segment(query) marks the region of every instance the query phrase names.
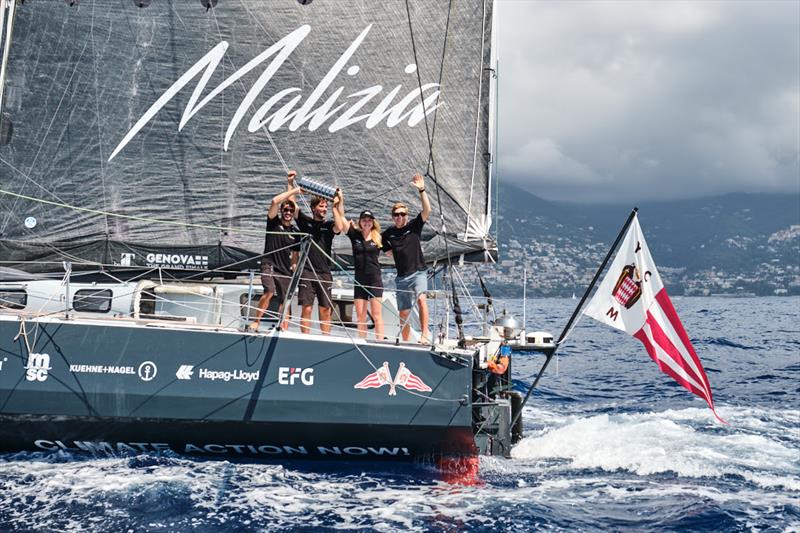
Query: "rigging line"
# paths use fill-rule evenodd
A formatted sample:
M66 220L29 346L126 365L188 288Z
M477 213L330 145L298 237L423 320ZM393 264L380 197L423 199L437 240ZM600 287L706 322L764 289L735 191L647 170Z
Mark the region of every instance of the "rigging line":
M230 231L225 227L210 225L180 222L133 215L128 215L100 210L75 206L60 202L55 202L0 189L0 194L3 194L18 198L45 204L98 215L104 215L157 224L188 227L201 229L220 230ZM274 234L279 235L302 236L306 233L296 232L268 232L261 231L240 229L238 230L229 230L232 232L253 235L257 235Z
M420 97L423 109L423 116L426 128L426 134L428 139L429 153L426 174L429 174L432 167L433 175L432 177L437 188L437 199L441 212L441 201L439 189L443 189L438 182L433 154L433 145L435 132L435 128L438 115L438 108L434 109L434 114L432 126L429 131L427 115L425 111L424 98L422 94L421 74L418 62L415 42L408 0L405 0L407 14L410 34L415 63L417 67L416 71ZM452 8L452 0L448 4L448 12L446 22L444 39L441 59L438 83L440 92L437 96L437 104L441 93L443 74L448 42L450 19ZM445 189L444 192L454 203L458 207L467 214L467 218L469 218L469 213L453 195ZM444 229L444 222L442 219L442 225ZM447 249L446 252L449 256Z
M274 142L265 124L260 129L265 134L275 153L281 165L286 173L290 170L280 151ZM213 19L217 27L220 38L222 38L221 30L217 19L215 9L211 9ZM228 54L225 54L225 59L230 62L231 66L235 69L237 68L235 64ZM247 90L239 77L237 81L246 94ZM245 8L253 19L257 20L249 11L243 4ZM265 29L261 26L265 33L267 33ZM253 107L254 103L250 105Z
M452 0L450 0L448 6L448 10L445 28L445 32L439 70L439 77L438 81L439 89L439 93L436 100L437 104L441 95L443 74L444 70L444 62L446 57L452 4ZM427 172L429 172L433 163L433 144L435 136L436 126L438 115L438 107L435 107L434 112L429 141L429 155ZM417 65L417 73L420 84L420 97L422 101L423 113L424 111L424 100L422 96L421 79L421 75L419 65ZM412 45L413 43L413 33L412 35ZM416 53L415 55L415 64L416 62ZM434 172L435 175L435 167Z
M231 179L229 175L224 172L224 145L225 127L224 123L225 113L225 95L223 90L219 95L220 99L220 130L219 169L219 173L221 180L227 177L228 185L228 189L227 193L229 198L228 211L228 219L231 220L231 225L233 225L233 218L235 214L233 211L233 206L235 198L235 183L231 183ZM213 4L206 11L210 10L215 24L220 41L223 40L222 34ZM225 80L224 62L220 62L222 77ZM219 241L222 240L220 235Z
M4 0L0 0L0 42L3 46L2 55L2 62L0 65L0 112L2 112L3 106L3 100L8 57L10 52L11 36L13 29L13 20L16 3L8 2ZM6 8L9 12L8 31L6 31L5 24Z
M103 152L103 138L101 130L99 98L98 89L97 50L95 44L94 30L95 10L95 1L93 1L91 11L90 37L92 45L92 55L94 82L95 102L95 109L98 140L101 184L103 193L103 209L108 210L106 186L105 166ZM109 222L108 217L104 217L105 229L106 235L109 235Z
M480 318L481 314L477 304L473 298L469 290L467 290L466 285L463 278L456 268L451 271L455 273L462 288L462 293L466 294L469 301L474 310L476 316Z
M259 129L265 134L285 173L288 174L290 169L268 129L266 123ZM211 10L213 18L217 28L218 33L222 39L221 29L220 29L215 10L212 8ZM236 69L236 65L227 53L225 57L234 69ZM246 94L247 91L240 78L236 80ZM310 206L305 198L301 196L304 206L310 210ZM260 25L265 34L269 35L261 24ZM221 144L221 152L225 149ZM251 106L252 107L256 106L254 102Z
M348 271L329 254L317 243L311 238L311 244L327 259L331 262L332 266L335 266L349 278L353 281L354 288L356 285L360 286L366 290L372 296L372 292L367 289L367 287L359 283L355 278L354 274L352 274ZM394 310L390 308L390 312L395 316L399 318L399 314L394 312ZM410 290L405 292L411 292Z
M88 45L88 40L85 40L83 48L78 59L75 63L73 70L61 96L58 104L54 112L27 173L30 174L34 168L45 142L54 123L66 95L72 83L72 79L77 71L78 67ZM4 233L19 198L16 198L8 212L3 223L3 225L0 229L0 234ZM24 183L20 192L24 192L25 188ZM50 193L55 197L57 195Z
M465 235L468 231L471 218L471 210L473 198L475 177L477 164L477 157L479 137L479 133L481 118L481 103L483 88L483 80L485 73L484 66L484 54L486 23L486 0L482 4L482 24L479 75L478 100L476 114L475 141L473 153L472 172L470 190L467 213L467 218L465 226Z
M383 165L379 164L375 159L371 150L365 149L364 143L357 141L354 145L361 149L374 164L373 168L381 170L384 176L388 178L389 176L386 172ZM243 0L240 0L241 5L248 14L256 23L267 37L272 38L272 36L257 17L252 13ZM301 85L311 87L311 83L306 78L302 69L296 66L290 55L285 61L290 65L301 75ZM334 164L339 175L344 176L334 156L334 152L329 148L327 144L323 144ZM347 135L352 139L355 135L350 131L346 129L339 132L341 134ZM339 181L337 176L334 176L335 183L338 185ZM284 164L287 173L289 168ZM277 147L273 147L277 152ZM266 128L264 131L267 132Z
M139 34L134 30L130 15L125 17L128 32L130 35L134 50L138 53L137 60L144 67L140 69L141 74L146 80L145 86L156 99L156 84L148 71L144 66L147 64L145 60L150 50L155 48L146 44L140 45ZM186 174L185 166L178 163L184 159L177 154L172 142L168 142L164 144L172 156L170 160L174 163L175 174L179 177L184 195L188 188ZM168 105L163 111L172 118L174 123L180 123L180 119ZM155 128L156 121L150 121L146 128L143 128L143 135L146 136ZM192 210L187 213L184 208L185 219L187 219L197 216L196 210ZM154 38L156 24L151 24L150 43ZM136 17L139 22L145 16L140 12L143 10L138 10ZM142 152L141 157L144 158L144 150L139 150ZM141 177L141 170L139 174Z
M422 104L425 127L429 150L428 167L427 175L431 169L433 172L432 178L436 187L437 199L442 227L442 232L444 236L445 250L448 260L448 266L452 266L450 258L449 249L446 236L446 230L442 208L440 189L441 189L436 176L436 169L433 154L433 139L425 110L425 103L422 89L421 76L417 55L416 47L410 11L409 0L405 0L406 9L412 46L414 61L417 66L416 70L420 97ZM445 31L442 61L440 67L439 87L441 95L441 82L443 71L443 67L449 29L450 16L452 8L452 0L450 0L448 6L448 10ZM437 103L439 96L437 95Z
M378 368L361 348L352 335L349 328L346 327L340 317L340 321L344 330L355 349L359 352L371 367L376 371ZM411 394L435 401L450 402L461 402L461 399L455 399L437 398L430 396L426 396L407 390ZM316 277L316 272L310 262L308 264ZM310 243L316 244L312 239ZM318 246L318 250L322 248ZM363 342L367 342L365 338ZM331 303L331 309L333 309ZM406 390L404 387L402 390Z

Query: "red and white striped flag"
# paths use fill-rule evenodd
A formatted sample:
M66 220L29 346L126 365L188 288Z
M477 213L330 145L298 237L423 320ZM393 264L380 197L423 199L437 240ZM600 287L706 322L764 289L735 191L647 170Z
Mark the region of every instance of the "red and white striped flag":
M391 374L389 368L388 362L384 362L383 365L374 372L368 375L353 387L357 389L378 388L385 385L390 385L390 389L394 390L394 386Z
M420 377L414 374L406 367L404 362L401 362L396 375L395 376L394 384L410 390L415 390L421 392L429 392L432 390L428 385L424 383Z
M706 401L717 419L726 424L715 412L711 389L704 369L681 323L664 287L646 243L636 216L635 215L629 229L606 276L599 286L583 313L601 322L632 335L643 343L649 355L658 365L660 369L690 391Z

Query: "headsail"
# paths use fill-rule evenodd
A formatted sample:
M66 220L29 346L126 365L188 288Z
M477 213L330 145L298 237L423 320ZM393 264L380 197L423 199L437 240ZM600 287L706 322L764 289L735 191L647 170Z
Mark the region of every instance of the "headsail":
M295 0L241 0L206 9L201 2L154 2L140 9L134 1L108 2L86 1L74 8L63 2L29 2L17 8L3 107L14 123L13 137L0 151L0 255L3 265L32 270L57 270L62 259L110 264L210 269L238 263L261 252L267 202L285 187L285 168L346 189L348 215L368 208L388 223L389 204L397 200L418 208L418 198L408 183L413 173L426 167L429 149L424 118L427 113L451 256L479 252L495 247L489 232L489 135L491 0L440 2L417 0L300 3ZM428 259L444 258L445 249L438 216L433 217L425 246ZM414 64L409 18L413 29L418 65ZM423 84L421 98L416 68Z

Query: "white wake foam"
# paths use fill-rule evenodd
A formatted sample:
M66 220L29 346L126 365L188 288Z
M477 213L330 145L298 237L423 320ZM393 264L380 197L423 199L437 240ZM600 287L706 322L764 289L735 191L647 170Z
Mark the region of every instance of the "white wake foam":
M741 410L727 409L731 428L714 423L708 410L691 408L653 413L600 415L583 418L574 417L562 418L559 427L544 430L522 440L513 450L513 458L521 460L567 459L572 469L628 470L642 476L672 472L685 477L717 477L737 475L762 487L800 491L800 456L795 413L785 411L772 413L750 408Z

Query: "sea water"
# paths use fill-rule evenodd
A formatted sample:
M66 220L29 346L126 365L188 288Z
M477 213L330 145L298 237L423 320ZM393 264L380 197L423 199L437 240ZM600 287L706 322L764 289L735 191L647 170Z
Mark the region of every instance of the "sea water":
M358 530L458 531L607 530L800 531L800 298L676 298L673 302L707 371L719 413L731 426L719 424L704 403L661 373L638 341L584 317L549 368L524 412L525 437L515 448L511 459L481 458L479 483L469 485L445 483L434 468L418 465L387 466L352 463L271 464L237 463L164 455L146 455L101 458L67 454L23 453L0 455L0 530L167 531ZM559 334L576 301L545 298L528 302L529 330L544 329ZM528 353L513 358L517 388L525 389L540 367L544 357ZM519 301L507 303L508 311L522 317Z

